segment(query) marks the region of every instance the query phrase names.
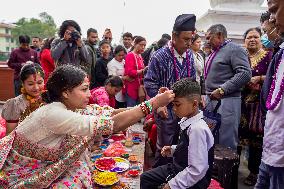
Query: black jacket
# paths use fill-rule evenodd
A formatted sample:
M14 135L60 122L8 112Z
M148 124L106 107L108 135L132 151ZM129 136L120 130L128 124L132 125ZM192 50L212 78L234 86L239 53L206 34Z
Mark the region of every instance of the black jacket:
M91 89L103 86L105 85L105 82L108 77L108 74L107 65L111 60L111 58L106 59L102 57L98 59L97 60L94 70L91 70Z

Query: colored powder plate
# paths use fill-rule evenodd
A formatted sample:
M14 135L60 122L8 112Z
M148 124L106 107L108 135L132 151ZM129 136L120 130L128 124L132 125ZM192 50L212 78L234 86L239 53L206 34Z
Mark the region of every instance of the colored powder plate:
M133 140L133 143L136 144L140 144L140 141L138 140Z
M132 170L136 170L141 171L141 168L138 166L133 166L128 169Z
M107 147L103 145L102 145L99 147L103 150L105 150Z
M140 142L142 142L142 139L139 137L135 136L135 138L134 136L132 140L136 140Z
M129 164L124 162L118 162L114 165L116 166L109 171L113 172L117 172L118 173L123 172L127 170L128 170L129 166Z
M139 171L137 170L129 170L128 173L131 177L137 177L139 175Z

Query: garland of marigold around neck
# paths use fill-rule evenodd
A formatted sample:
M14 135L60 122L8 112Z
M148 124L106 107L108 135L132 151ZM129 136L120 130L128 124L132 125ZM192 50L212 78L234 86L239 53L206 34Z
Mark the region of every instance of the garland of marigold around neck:
M43 102L41 96L37 97L33 97L28 94L27 93L24 87L23 88L22 86L21 91L22 94L29 103L29 104L21 115L19 119L19 122L21 122L34 111L38 108L43 105Z

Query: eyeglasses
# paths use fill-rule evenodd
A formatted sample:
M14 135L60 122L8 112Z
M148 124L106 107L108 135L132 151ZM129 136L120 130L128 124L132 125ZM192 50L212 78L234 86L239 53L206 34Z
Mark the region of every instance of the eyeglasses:
M274 32L276 32L274 31L278 28L274 27L273 29L271 28L270 28L266 30L264 30L264 33L268 34L267 33L270 35ZM268 33L269 29L270 31L271 29L273 30Z
M104 39L108 40L112 40L112 38L110 37L104 37Z
M269 34L270 35L276 30L276 26Z

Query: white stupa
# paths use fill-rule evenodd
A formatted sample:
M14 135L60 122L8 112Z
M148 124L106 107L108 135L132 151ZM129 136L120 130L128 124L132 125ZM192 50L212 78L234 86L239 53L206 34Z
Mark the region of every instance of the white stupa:
M203 15L197 20L196 27L199 32L204 34L211 25L216 24L223 24L227 29L228 33L228 37L234 41L239 43L243 43L243 39L242 34L248 29L252 27L256 27L260 26L260 21L259 23L261 13L265 12L268 9L260 6L263 4L264 0L209 0L212 8L210 9Z

